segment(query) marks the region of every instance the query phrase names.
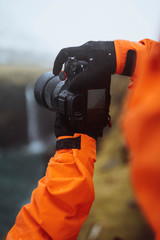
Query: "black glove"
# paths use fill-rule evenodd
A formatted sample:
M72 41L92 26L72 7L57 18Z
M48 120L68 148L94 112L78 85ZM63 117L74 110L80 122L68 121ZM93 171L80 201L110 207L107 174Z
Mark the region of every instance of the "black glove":
M116 72L116 57L114 43L113 41L89 41L83 45L78 47L65 48L61 50L59 54L57 56L54 64L53 73L56 75L58 75L62 68L63 63L67 62L68 57L74 57L78 60L83 60L88 62L88 64L87 71L82 72L76 75L70 85L70 90L74 92L77 90L82 90L92 88L102 88L104 87L107 80L107 75L110 75Z
M69 125L68 119L63 115L58 112L56 112L56 116L54 128L55 128L55 134L57 138L61 136L72 136L74 135L74 131Z
M97 140L98 137L102 137L104 126L100 126L95 128L89 128L82 130L83 129L79 130L76 126L75 128L71 127L67 118L63 115L57 112L56 113L56 118L54 128L55 126L55 134L57 138L61 136L73 136L75 132L76 133L81 133L86 134L91 137ZM109 118L108 120L110 120Z

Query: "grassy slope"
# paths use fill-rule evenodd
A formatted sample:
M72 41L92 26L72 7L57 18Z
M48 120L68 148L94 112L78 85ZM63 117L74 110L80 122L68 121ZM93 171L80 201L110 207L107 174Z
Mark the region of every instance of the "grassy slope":
M47 71L52 71L43 67L35 66L26 66L20 65L22 66L14 65L0 65L0 82L4 81L8 81L13 83L15 84L19 84L23 85L29 82L35 82L38 77L43 73Z

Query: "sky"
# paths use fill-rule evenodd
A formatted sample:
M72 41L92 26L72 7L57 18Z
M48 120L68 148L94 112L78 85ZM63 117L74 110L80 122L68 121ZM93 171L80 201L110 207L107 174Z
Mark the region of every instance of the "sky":
M155 40L159 40L160 32L160 0L100 0L13 0L0 0L0 49L8 49L29 50L39 52L52 52L56 55L61 48L72 46L80 45L90 40L105 40L124 39L136 41L146 38L150 38Z

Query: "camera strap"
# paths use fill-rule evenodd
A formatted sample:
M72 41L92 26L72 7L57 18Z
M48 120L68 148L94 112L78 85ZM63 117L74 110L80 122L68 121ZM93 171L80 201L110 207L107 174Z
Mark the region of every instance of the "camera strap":
M79 136L75 138L69 138L61 139L56 142L56 150L65 149L81 149L81 136Z

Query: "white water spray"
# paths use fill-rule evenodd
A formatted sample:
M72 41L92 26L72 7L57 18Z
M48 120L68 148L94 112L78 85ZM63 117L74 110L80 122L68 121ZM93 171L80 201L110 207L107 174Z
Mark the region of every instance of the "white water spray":
M31 152L32 153L41 153L45 151L46 150L46 146L45 144L40 137L40 131L39 126L37 108L37 104L34 95L32 86L28 84L26 87L25 92L26 103L27 121L27 128L29 145L27 147L27 151Z

